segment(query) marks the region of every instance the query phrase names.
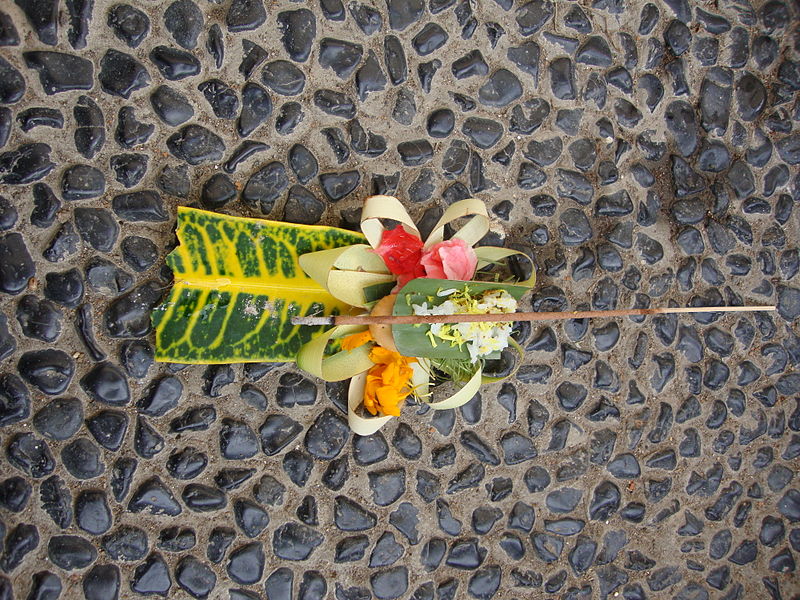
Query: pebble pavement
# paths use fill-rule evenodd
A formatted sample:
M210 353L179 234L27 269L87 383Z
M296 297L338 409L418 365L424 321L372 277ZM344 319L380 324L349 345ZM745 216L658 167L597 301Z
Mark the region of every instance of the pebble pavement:
M791 0L653 1L359 0L238 0L111 3L107 0L9 0L0 7L0 560L0 598L135 598L147 596L284 600L592 598L790 599L800 594L800 483L794 479L800 453L800 265L797 203L800 197L800 8ZM515 378L489 387L461 409L433 413L412 405L378 435L354 439L345 425L343 385L314 382L289 365L186 366L154 364L149 312L171 283L162 258L173 248L176 206L189 205L239 215L356 227L362 199L372 193L397 194L427 231L449 203L472 195L486 201L494 221L488 241L530 253L541 277L530 302L534 310L775 303L777 313L705 314L518 326L516 336L528 353Z

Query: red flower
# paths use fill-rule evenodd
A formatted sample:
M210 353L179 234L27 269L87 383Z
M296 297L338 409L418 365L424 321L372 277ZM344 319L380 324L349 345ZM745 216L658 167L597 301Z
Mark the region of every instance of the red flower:
M425 276L425 269L421 262L423 243L418 237L407 232L401 224L391 230L385 230L382 235L380 243L374 251L380 255L390 272L397 276L398 284L398 289L402 287L412 279Z

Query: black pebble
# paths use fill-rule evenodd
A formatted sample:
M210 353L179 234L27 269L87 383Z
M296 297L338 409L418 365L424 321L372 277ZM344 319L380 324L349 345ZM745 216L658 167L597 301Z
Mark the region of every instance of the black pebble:
M188 50L195 48L200 33L203 29L203 14L197 6L192 0L177 0L168 6L164 12L164 23L166 28L180 46Z
M100 449L92 442L87 438L81 437L74 440L62 448L61 453L61 461L68 472L77 479L91 479L99 476L105 472L105 466Z
M17 366L20 374L26 381L46 394L55 395L62 393L67 387L75 372L75 365L73 359L61 350L50 349L25 352L20 358Z
M33 107L22 111L17 116L17 121L22 131L27 132L36 127L44 126L62 130L64 123L64 119L61 110L43 107Z
M115 406L124 406L130 401L130 392L127 381L121 369L111 363L105 362L97 365L80 379L80 385L89 396L96 401Z
M110 165L115 174L115 179L125 187L128 188L136 186L142 179L146 173L148 164L149 157L144 154L119 154L111 157L110 161Z
M77 207L74 212L76 226L81 237L84 241L95 249L104 252L108 252L113 248L119 233L119 224L110 212L101 208Z
M46 176L56 165L50 161L51 146L43 143L35 143L31 144L24 144L13 150L0 154L0 183L15 185L21 185L31 183L39 180Z
M183 79L200 73L200 61L190 53L182 50L165 46L157 46L149 53L149 58L156 66L160 72L166 79L174 81Z
M200 198L203 206L211 210L217 210L221 208L231 201L235 199L238 193L233 183L228 176L222 173L217 173L207 180L203 185Z
M144 66L136 59L130 55L112 49L108 49L100 62L100 70L98 77L103 90L112 95L120 96L126 99L134 92L150 83L150 75Z
M219 79L211 79L200 84L198 88L203 94L216 116L223 119L232 119L237 116L239 109L239 101L237 95L229 86Z
M4 12L0 12L0 46L17 46L20 42L19 36L16 28L10 16Z
M75 55L49 51L33 51L22 54L27 67L38 71L40 82L44 91L48 95L74 90L89 90L94 86L92 61ZM6 76L14 76L10 72Z
M268 57L268 53L259 45L245 39L246 40L242 40L243 54L242 61L239 66L240 73L248 80L255 69L260 66L263 61ZM221 63L221 54L218 59Z
M194 116L194 109L185 96L174 89L165 85L161 85L153 91L150 97L150 102L157 116L166 124L174 127L182 124Z
M267 14L262 0L233 0L228 9L226 16L226 23L227 27L230 32L238 32L252 30L257 28L265 22Z
M128 236L121 241L120 247L124 261L135 271L140 272L144 271L151 267L157 261L159 254L158 249L154 242L148 238L137 236Z
M192 165L218 161L222 158L225 148L224 143L221 138L205 127L195 124L190 124L183 127L167 139L167 147L172 154Z
M130 47L135 49L142 42L149 32L150 28L150 22L148 17L145 13L138 9L126 4L116 4L109 11L107 21L108 26L113 30L116 36Z
M81 403L76 398L66 397L53 400L37 411L33 418L33 425L43 436L56 440L67 440L78 431L83 423L83 411Z

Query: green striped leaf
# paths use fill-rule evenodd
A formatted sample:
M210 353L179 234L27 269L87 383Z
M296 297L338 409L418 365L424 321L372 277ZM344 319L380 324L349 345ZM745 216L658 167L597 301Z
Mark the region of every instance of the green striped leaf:
M365 242L361 234L330 227L301 225L235 217L184 207L179 207L176 232L180 245L165 258L176 278L168 299L153 311L152 320L156 337L156 360L166 362L195 363L279 362L293 361L301 346L312 339L322 328L292 325L291 318L295 316L340 314L348 308L303 272L297 259L302 254Z

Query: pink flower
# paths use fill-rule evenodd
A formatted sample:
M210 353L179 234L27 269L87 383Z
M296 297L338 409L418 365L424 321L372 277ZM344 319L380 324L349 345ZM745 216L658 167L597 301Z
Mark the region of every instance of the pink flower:
M424 252L420 261L425 270L426 277L430 278L460 280L471 280L475 273L477 265L477 257L473 248L460 238L453 238L448 240L437 243L428 250Z

